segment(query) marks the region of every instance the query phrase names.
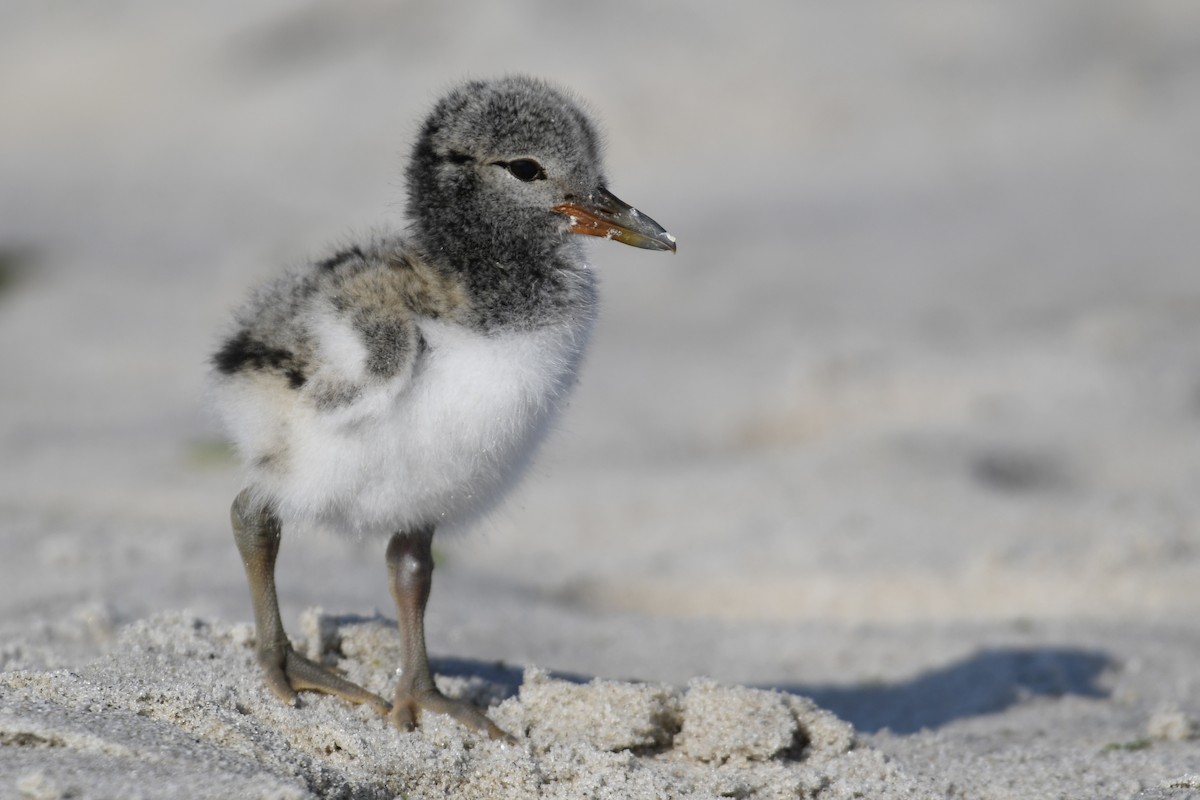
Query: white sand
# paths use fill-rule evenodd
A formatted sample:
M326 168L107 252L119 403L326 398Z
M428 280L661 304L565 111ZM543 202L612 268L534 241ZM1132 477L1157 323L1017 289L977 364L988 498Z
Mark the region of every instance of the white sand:
M606 4L602 17L562 4L245 3L161 4L133 0L115 5L9 4L0 19L0 797L691 797L1200 798L1200 269L1200 6L1190 0L943 3ZM514 69L545 75L579 91L606 124L611 188L679 237L674 259L596 242L605 305L584 379L564 422L518 495L477 531L439 537L429 645L447 690L470 694L525 738L517 749L482 742L437 719L409 737L336 700L308 696L299 710L277 706L252 669L248 598L226 517L238 480L201 398L205 360L231 307L254 282L352 232L396 217L402 161L420 115L450 82ZM383 691L394 659L381 543L352 543L289 531L278 571L285 620L294 639Z
M247 625L218 626L184 614L169 614L126 627L114 647L119 656L99 660L77 671L10 671L0 675L0 745L5 746L0 783L33 797L115 797L179 795L197 797L563 797L632 798L740 796L791 797L820 791L831 796L917 796L914 782L870 748L855 748L852 728L803 698L697 680L685 692L668 686L596 680L582 686L531 668L521 678L520 692L494 709L494 720L523 737L519 747L482 740L443 718L428 718L419 735L400 735L372 712L323 697L308 698L300 708L287 708L263 692ZM324 658L367 686L383 692L400 645L394 625L381 620L322 625L317 619L311 627L326 631ZM482 701L514 687L475 677L442 679L442 690ZM309 653L320 649L321 637L309 641Z

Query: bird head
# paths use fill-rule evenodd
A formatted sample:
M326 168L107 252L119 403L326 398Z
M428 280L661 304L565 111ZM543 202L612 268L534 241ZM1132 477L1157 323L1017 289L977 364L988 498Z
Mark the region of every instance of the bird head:
M613 195L606 187L598 136L590 120L574 101L542 81L523 76L466 83L445 95L427 118L414 148L408 171L409 211L419 241L431 252L463 254L473 244L490 252L526 253L558 249L571 233L598 236L647 249L676 251L675 238L652 220Z

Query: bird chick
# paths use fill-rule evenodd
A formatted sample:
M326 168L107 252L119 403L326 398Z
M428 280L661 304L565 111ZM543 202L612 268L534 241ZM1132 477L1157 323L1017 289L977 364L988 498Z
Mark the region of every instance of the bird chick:
M577 104L541 80L514 77L465 83L440 100L424 123L407 165L409 234L380 233L262 287L237 314L235 328L212 358L216 406L247 467L246 484L232 505L232 525L250 586L257 631L257 656L271 691L290 704L301 690L321 691L375 707L401 729L413 730L424 711L445 713L491 738L511 739L470 703L445 697L435 687L425 649L424 614L432 577L431 539L438 526L463 523L491 508L518 477L571 388L595 317L597 288L576 234L600 236L647 249L675 251L674 236L607 191L595 128ZM362 536L387 536L386 561L402 639L399 679L392 704L294 652L281 624L273 571L283 526L312 522Z

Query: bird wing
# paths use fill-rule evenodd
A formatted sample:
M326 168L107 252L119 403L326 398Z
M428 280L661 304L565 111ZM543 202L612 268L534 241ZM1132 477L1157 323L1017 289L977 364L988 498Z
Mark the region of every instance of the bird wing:
M306 328L313 346L314 372L300 391L305 400L319 411L353 417L375 405L370 400L384 394L392 398L401 391L411 378L421 347L421 338L416 322L416 314L403 296L394 291L385 268L368 268L329 283L312 300L306 314Z

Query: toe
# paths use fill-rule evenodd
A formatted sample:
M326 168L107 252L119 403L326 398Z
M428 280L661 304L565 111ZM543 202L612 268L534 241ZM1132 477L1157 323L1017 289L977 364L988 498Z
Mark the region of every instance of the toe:
M268 688L287 705L294 706L298 704L298 691L315 691L338 696L352 703L368 705L381 714L389 713L391 707L385 700L335 673L329 669L299 655L289 648L281 654L271 653L261 654L259 659Z
M393 725L401 730L408 731L414 730L417 724L419 715L424 712L445 714L467 728L491 739L504 742L515 746L519 741L496 725L481 711L468 701L448 698L436 690L428 690L417 693L397 697L390 716Z
M285 667L291 686L295 690L310 690L335 695L353 703L371 706L381 714L389 712L390 706L383 699L326 668L299 655L292 651L288 651Z
M457 701L439 696L439 702L435 703L429 710L435 710L450 716L465 727L484 735L493 740L503 741L509 744L516 744L517 740L497 726L484 714L472 705L464 701Z
M284 704L295 707L298 703L298 698L282 667L273 665L264 667L264 676L268 687Z
M410 732L416 729L416 719L413 710L409 704L400 704L398 703L393 705L392 711L389 714L389 720L392 725L399 730L405 732Z

